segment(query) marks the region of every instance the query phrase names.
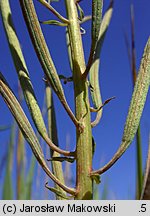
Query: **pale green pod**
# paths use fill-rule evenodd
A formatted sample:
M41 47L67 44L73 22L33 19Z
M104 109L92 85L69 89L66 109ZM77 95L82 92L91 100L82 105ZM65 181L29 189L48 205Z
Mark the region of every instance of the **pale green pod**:
M102 18L103 1L104 0L93 0L92 3L92 22L91 35L92 39L90 53L88 61L86 68L86 70L83 76L85 79L88 74L92 64L95 57L96 46L97 46L99 35L100 29Z
M13 23L11 9L8 0L1 0L0 3L1 12L3 21L4 27L8 41L12 56L13 60L20 82L24 95L27 104L29 109L32 116L32 118L40 133L44 133L46 132L46 128L44 123L40 109L38 105L37 101L32 84L30 78L27 67L25 61L16 32Z
M91 31L92 39L92 49L95 50L98 40L99 36L100 29L102 18L102 12L103 4L103 0L93 0L92 3L92 33Z
M37 129L39 133L42 137L53 150L57 151L62 154L66 155L71 154L68 152L60 149L52 143L52 142L48 137L46 127L43 119L42 114L37 101L31 81L25 61L16 32L13 24L10 6L8 0L0 0L0 5L2 17L3 22L9 45L12 55L12 56L20 82L24 95L26 102L31 114L32 118Z
M101 50L105 36L111 20L113 11L113 2L112 0L106 12L105 13L101 23L98 40L95 52L95 54L92 65L91 66L89 76L89 80L91 87L90 91L91 93L92 100L94 107L94 108L98 109L102 104L100 88L99 78L99 74L100 56ZM96 118L91 124L92 127L96 126L99 122L101 118L102 114L102 109L100 109L97 114Z
M62 86L60 80L53 62L49 51L42 32L34 6L34 5L32 0L20 0L20 3L24 17L30 36L32 40L33 45L39 60L42 66L44 72L46 76L46 78L57 95L60 101L64 107L70 117L76 126L80 128L80 125L78 121L75 117L68 104L66 100Z
M15 30L12 20L10 6L9 7L9 2L6 0L2 0L0 3L3 21L9 44L12 54L14 61L18 74L24 93L25 97L26 100L32 115L34 122L35 120L35 125L36 125L40 133L46 133L46 128L44 124L42 116L40 110L39 106L38 106L36 98L34 92L27 68L25 62L20 46Z
M145 48L144 53L142 58L140 67L138 75L136 81L132 98L130 105L128 114L125 126L122 140L123 142L125 141L129 143L131 143L134 137L138 127L143 110L145 104L146 98L148 92L150 80L150 38L149 38Z
M57 127L56 122L56 117L54 104L53 99L52 91L50 87L51 86L46 85L46 91L45 89L46 97L46 105L48 121L48 133L51 140L58 146L59 146L58 139ZM62 166L62 163L55 161L53 161L51 162L52 166L52 170L55 176L64 184L64 178ZM50 150L50 154L52 158L55 157L60 157L60 154L58 152ZM55 185L55 188L59 191L63 193L65 192L57 185ZM60 196L56 194L56 198L57 200L61 200L62 198Z
M110 168L122 155L130 145L131 144L136 133L140 122L141 117L144 107L149 88L150 80L150 36L144 50L144 53L142 58L140 67L136 81L129 109L124 129L122 140L122 142L118 150L113 157L105 166L98 170L91 172L91 175L98 174L96 173L100 174L104 172Z

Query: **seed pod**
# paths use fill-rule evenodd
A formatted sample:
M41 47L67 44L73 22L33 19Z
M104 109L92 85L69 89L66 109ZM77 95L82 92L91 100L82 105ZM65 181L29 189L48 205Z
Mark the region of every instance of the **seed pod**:
M84 77L85 79L88 74L94 59L96 48L98 41L100 29L102 18L102 12L103 4L103 0L93 0L92 3L92 26L91 30L92 29L91 33L92 39L90 53L88 61L85 72L83 75L83 79Z
M93 0L92 3L92 33L91 31L92 37L92 45L93 49L95 49L98 41L100 29L102 18L102 12L103 4L103 0Z
M102 104L100 89L99 77L99 73L100 57L101 50L105 36L111 20L113 9L113 2L112 0L107 10L104 15L100 28L98 40L95 52L95 54L92 65L91 66L89 76L89 81L92 88L90 89L92 100L94 107L94 108L98 109ZM102 109L100 109L97 114L96 118L91 124L92 127L96 126L99 122L101 118L102 114Z
M38 19L34 6L33 1L31 0L20 0L20 3L24 17L32 42L37 55L42 67L46 77L52 88L57 95L60 101L64 107L70 117L76 126L79 127L79 123L77 119L76 119L67 102L64 93L60 80L53 62L49 51L42 32Z
M0 3L1 10L4 27L7 37L12 56L14 63L20 82L24 95L25 99L31 115L34 123L39 133L42 137L47 143L54 151L58 151L61 154L67 155L69 154L70 156L70 152L62 150L55 146L49 138L47 134L47 132L46 128L38 102L36 98L28 70L25 61L16 32L15 33L15 28L13 24L9 2L8 0L1 0Z
M7 105L15 119L17 123L25 138L29 144L32 150L32 151L36 158L39 163L48 176L57 184L68 193L73 194L75 193L75 190L71 188L68 187L60 182L53 174L49 169L44 158L44 156L38 140L28 120L19 103L13 93L8 84L1 73L0 74L0 93L2 96Z
M105 166L98 170L91 172L91 175L98 174L96 173L100 174L104 172L110 168L122 155L130 145L132 142L135 135L136 134L144 107L149 88L150 82L150 36L145 47L143 56L141 62L140 68L139 71L134 88L134 90L131 101L126 121L123 134L122 141L122 142L118 150L113 157Z

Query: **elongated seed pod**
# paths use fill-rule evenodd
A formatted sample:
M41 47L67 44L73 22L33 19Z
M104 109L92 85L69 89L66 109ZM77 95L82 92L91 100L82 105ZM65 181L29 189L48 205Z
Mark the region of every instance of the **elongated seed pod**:
M99 72L100 58L100 54L104 39L108 28L111 20L113 9L113 2L112 0L107 10L104 15L100 28L98 40L95 52L95 54L92 65L91 66L89 76L89 81L92 88L90 89L92 100L94 107L94 108L98 109L102 104L100 88L99 77ZM92 127L96 126L99 122L101 118L102 114L102 109L100 109L97 114L96 118L91 124Z
M150 36L144 50L144 53L142 58L140 67L139 71L134 88L134 90L131 101L126 121L123 134L122 141L122 142L118 150L113 157L105 166L98 170L91 172L91 175L98 174L100 174L104 172L110 168L122 155L130 145L132 142L138 128L141 117L144 107L146 100L146 96L147 96L150 83Z
M45 161L43 153L38 140L29 122L20 105L9 86L5 80L2 74L0 72L0 93L5 101L12 114L17 122L19 127L30 146L34 155L39 163L43 169L52 180L68 193L73 194L75 193L74 189L70 188L69 188L61 183L52 173L49 169Z
M92 33L91 31L92 37L92 49L95 50L98 40L99 36L100 29L102 18L102 12L103 4L103 0L93 0L92 3Z
M85 79L88 74L94 59L96 48L98 41L100 29L102 18L102 12L103 4L103 0L93 0L92 3L92 24L91 33L92 39L90 53L86 69L85 74L84 72L83 76Z
M62 86L58 75L47 46L42 32L34 6L33 1L31 0L20 0L20 3L25 20L26 24L28 28L29 33L37 55L40 62L43 68L45 74L51 86L57 95L60 101L64 107L70 117L74 123L78 128L79 124L79 123L72 112L66 100Z
M1 12L3 21L4 27L8 41L14 63L20 82L24 95L27 104L31 114L34 122L37 127L39 132L41 133L41 131L45 133L46 131L45 125L42 116L34 91L30 78L27 67L25 61L16 32L13 23L10 6L8 0L1 0L0 3Z
M49 138L47 132L46 128L40 109L36 98L32 84L25 61L16 32L15 31L15 26L14 28L9 1L7 0L1 0L0 3L1 13L5 31L7 36L8 41L14 63L20 82L24 95L26 102L30 112L35 125L39 133L42 137L53 150L65 155L70 155L70 152L62 150L55 146Z
M45 93L46 95L46 107L47 111L48 127L48 132L49 136L52 140L57 146L59 145L58 141L58 137L56 121L55 110L53 101L53 97L51 89L49 85L46 85ZM52 166L52 170L55 176L64 184L64 178L62 166L62 163L60 163L56 161L51 161ZM54 151L50 151L50 154L52 158L55 157L60 157L60 154L58 152ZM55 187L61 192L65 192L57 185ZM61 199L61 197L56 195L56 199Z

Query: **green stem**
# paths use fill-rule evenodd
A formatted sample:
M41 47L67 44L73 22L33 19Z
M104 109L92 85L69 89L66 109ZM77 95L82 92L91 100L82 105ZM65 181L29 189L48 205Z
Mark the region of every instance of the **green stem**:
M67 13L70 24L68 26L68 30L71 46L73 70L74 91L75 95L75 103L76 117L78 120L82 120L84 126L84 130L80 134L79 130L76 130L77 141L76 152L76 173L77 171L76 180L76 185L77 193L75 199L92 199L92 181L89 175L90 171L92 167L92 137L91 128L90 111L88 95L88 84L86 79L82 79L82 75L84 72L86 67L85 64L82 41L80 30L76 5L74 0L65 0Z

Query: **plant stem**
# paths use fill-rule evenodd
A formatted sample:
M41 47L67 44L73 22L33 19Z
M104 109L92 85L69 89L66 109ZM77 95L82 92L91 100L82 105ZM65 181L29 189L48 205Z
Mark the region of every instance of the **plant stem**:
M76 147L76 174L77 172L76 179L76 185L77 193L75 199L92 199L92 181L89 176L92 166L92 137L91 128L90 111L88 95L88 84L86 79L82 79L82 75L84 72L86 67L85 64L82 41L80 30L76 5L74 0L65 0L67 13L70 24L68 26L68 30L71 46L71 50L73 69L73 80L74 84L75 102L76 118L83 123L84 129L82 133L79 132L79 130L76 130L76 136L77 140Z

